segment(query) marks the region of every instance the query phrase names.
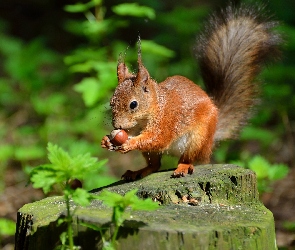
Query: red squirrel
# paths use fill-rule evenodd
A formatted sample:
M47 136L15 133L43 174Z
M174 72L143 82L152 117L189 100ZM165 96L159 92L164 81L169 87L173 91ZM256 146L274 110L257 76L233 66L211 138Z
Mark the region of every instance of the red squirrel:
M108 136L102 138L101 147L126 153L132 150L141 150L147 164L145 168L135 171L128 170L121 178L129 181L139 179L159 170L162 155L167 153L179 157L178 165L172 176L179 177L193 173L193 163L204 164L209 163L213 148L216 142L234 137L249 117L251 109L256 103L258 92L258 84L255 79L264 63L278 55L282 37L273 28L277 26L276 22L270 21L253 8L245 7L236 8L230 6L219 13L212 16L197 40L197 55L203 80L206 88L207 93L193 82L185 77L179 75L170 77L159 84L151 78L148 71L143 65L140 50L138 54L138 70L136 74L130 73L124 62L119 61L117 68L118 85L115 90L110 102L113 117L112 121L114 128L124 130L128 133L129 139L119 147L112 145Z

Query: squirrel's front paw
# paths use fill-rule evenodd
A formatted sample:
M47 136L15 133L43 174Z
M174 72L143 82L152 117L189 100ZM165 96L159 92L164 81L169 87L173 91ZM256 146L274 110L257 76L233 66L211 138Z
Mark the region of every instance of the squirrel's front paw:
M107 150L113 151L115 150L115 146L111 143L110 138L108 136L104 136L101 141L101 147L104 148L109 149Z
M116 150L117 151L119 151L121 153L126 153L132 150L132 149L129 143L126 143L122 144L123 145L117 147Z

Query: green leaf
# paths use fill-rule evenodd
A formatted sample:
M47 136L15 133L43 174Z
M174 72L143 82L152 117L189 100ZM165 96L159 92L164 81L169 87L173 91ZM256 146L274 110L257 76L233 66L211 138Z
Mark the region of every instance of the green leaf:
M268 171L269 179L273 181L282 179L286 177L289 171L289 167L283 164L275 164L270 167Z
M99 232L104 229L104 228L96 226L96 225L82 221L80 221L79 224L83 226L84 226L96 231L100 231Z
M107 191L108 190L104 190L98 195L98 199L102 200L107 205L111 207L117 206L123 200L123 196L122 196L119 194Z
M2 235L7 235L7 236L11 235L11 236L15 234L16 229L16 225L14 221L8 219L2 218L0 218L0 240Z
M26 161L38 159L44 157L45 153L44 149L39 146L32 146L28 145L26 146L21 146L16 148L14 153L16 159L22 161Z
M79 155L75 157L72 157L66 152L61 148L48 142L48 157L51 163L52 164L48 164L42 165L32 169L30 174L31 176L30 180L35 188L42 188L45 193L49 192L54 184L63 183L71 179L78 179L82 181L85 178L91 173L98 170L105 164L107 160L97 161L97 158L91 157L89 153ZM81 201L82 203L85 201Z
M63 246L64 245L65 245L67 241L68 237L68 236L67 232L62 232L60 235L60 240Z
M153 210L159 208L158 204L154 202L150 199L146 199L144 200L139 198L136 194L138 190L136 189L135 189L126 193L124 197L126 203L130 205L133 210Z
M146 199L144 200L138 199L138 201L134 202L131 206L133 210L155 210L159 208L159 205L155 202L154 202L150 199Z
M132 209L137 210L152 210L158 208L158 204L149 199L145 199L145 200L141 199L136 195L137 191L137 188L126 193L124 197L116 193L113 193L106 190L104 190L99 194L98 199L103 200L105 204L110 206L113 207L117 206L124 210L126 208L130 205Z
M30 180L33 184L33 187L36 188L42 188L44 192L44 193L48 193L52 188L52 187L55 183L59 183L60 181L55 173L55 171L53 170L48 170L40 168L39 169L35 169L32 171Z
M81 180L86 178L89 174L93 174L93 172L98 171L101 167L105 165L108 159L97 161L97 158L91 157L89 153L82 155L78 155L78 156L72 159L71 170L70 177L73 178L81 179Z
M66 220L63 218L59 218L57 222L57 226L59 226L65 222Z
M14 150L12 145L0 145L0 161L3 162L4 162L12 157L13 155Z
M72 197L73 201L78 204L82 206L86 206L90 204L90 203L93 198L91 197L94 197L85 190L81 188L78 188L73 192Z
M123 215L125 211L125 209L129 206L134 210L153 210L158 208L158 204L153 202L149 199L143 200L139 199L136 195L137 191L137 189L135 189L128 192L124 196L104 190L99 194L98 199L103 200L105 204L110 206L113 207L112 221L114 222L117 227L120 227L124 221Z
M141 47L143 52L145 51L151 54L155 54L153 55L169 58L171 58L175 56L175 52L167 48L152 41L148 40L141 40Z
M274 133L274 132L259 128L248 126L244 128L241 133L241 139L244 140L256 140L260 141L264 145L269 145L276 137Z
M99 40L102 36L111 31L112 25L114 25L112 21L113 20L105 20L107 19L96 22L90 22L88 21L83 23L83 31L85 35L90 37L94 40Z
M32 95L31 99L31 103L32 103L36 112L43 115L57 114L63 111L64 109L64 102L65 104L67 98L66 94L58 93L51 94L50 96L44 98L43 96L41 97L39 93L34 94L36 95Z
M95 168L91 170L94 170L96 169L95 164L97 161L97 159L93 157L89 156L91 155L87 153L83 155L79 155L71 159L71 167L73 175L72 177L78 177L79 173L84 170L89 172L90 168L95 167ZM83 174L84 176L84 173Z
M105 241L103 244L103 249L101 250L116 250L116 246L115 248L111 242L109 242Z
M270 167L270 165L263 157L259 156L255 156L250 160L248 164L250 169L254 171L256 174L258 179L262 179L268 177L268 171Z
M283 227L289 231L295 232L295 221L286 221L283 223Z
M48 143L47 150L48 148L48 158L50 162L58 168L60 169L64 169L68 168L71 163L71 159L68 153L66 152L61 148L56 145L51 144L53 143Z
M74 65L70 67L71 72L87 73L91 73L93 69L93 63L90 61L86 61L88 62L79 63Z
M142 17L146 17L150 19L155 19L156 15L154 10L152 8L145 6L141 6L137 3L124 3L113 7L112 9L114 13L118 14L116 15L129 16Z
M70 55L66 56L64 59L65 64L69 65L73 65L83 63L87 63L91 64L99 60L105 60L108 54L108 51L106 47L102 47L98 49L91 48L87 47L88 48L83 48L77 49Z
M84 78L80 83L75 85L74 87L75 91L76 91L82 94L83 99L86 106L89 107L93 106L98 100L100 88L98 79L93 77L86 77L88 78Z
M138 190L137 189L133 189L133 190L128 191L125 195L123 199L124 199L127 204L132 204L132 203L137 201L137 199L139 199L136 195L136 194Z
M101 4L102 0L92 0L87 3L77 3L73 5L67 5L64 7L65 11L73 13L85 12L89 10L91 8L95 7L97 5Z

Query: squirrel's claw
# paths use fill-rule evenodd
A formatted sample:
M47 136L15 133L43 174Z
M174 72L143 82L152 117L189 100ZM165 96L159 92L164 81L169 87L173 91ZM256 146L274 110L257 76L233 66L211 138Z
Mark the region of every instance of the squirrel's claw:
M127 143L122 144L121 146L117 146L113 144L110 140L109 135L108 137L107 135L103 137L101 141L101 147L104 148L108 149L110 151L117 151L122 153L126 153L132 150L129 144Z
M108 149L109 151L113 151L115 150L115 146L111 143L109 138L108 136L104 136L102 139L101 143L101 147L104 148Z
M173 178L175 178L183 177L187 174L192 174L194 170L194 168L192 164L186 164L180 163L177 168L172 175Z
M142 177L140 171L134 171L128 170L122 175L121 179L127 181L134 181L138 179L141 179Z
M117 147L116 150L116 151L120 151L119 152L124 154L130 151L131 151L131 150L126 143L122 145Z

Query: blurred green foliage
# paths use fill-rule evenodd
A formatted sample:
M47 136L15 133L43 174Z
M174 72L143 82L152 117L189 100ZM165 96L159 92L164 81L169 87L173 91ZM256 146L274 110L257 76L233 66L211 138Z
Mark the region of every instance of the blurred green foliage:
M295 232L295 221L287 221L283 223L283 227L289 231L294 232Z
M149 1L124 2L92 0L63 6L64 18L55 20L64 30L64 37L71 37L72 41L68 48L58 50L47 43L54 40L56 44L62 43L63 37L54 37L53 33L45 33L25 41L21 38L10 35L8 22L0 21L0 73L0 139L0 179L4 176L7 166L19 166L23 168L37 165L46 158L46 142L51 141L69 149L70 155L90 153L100 158L105 158L107 153L100 149L100 139L111 130L111 120L108 102L117 83L116 76L116 66L119 56L123 57L130 68L136 70L137 49L136 42L139 34L141 39L143 61L152 76L160 82L168 76L179 74L184 75L202 86L202 80L197 71L198 65L193 54L196 35L211 11L219 5L226 5L221 1L209 1L205 3L186 0L182 2L153 0ZM294 108L295 104L294 85L295 42L294 15L290 14L295 8L291 3L272 0L268 3L270 12L285 23L280 27L286 40L282 61L269 65L260 77L267 84L262 84L262 98L253 118L247 127L241 132L241 140L221 143L216 149L212 159L216 162L228 162L232 160L249 159L257 154L263 155L269 162L282 162L290 165L294 164L294 124L295 117ZM87 179L89 189L99 187L98 176L92 175ZM3 178L0 182L0 190L5 188ZM116 158L120 157L117 153Z
M8 219L2 218L0 218L0 244L1 246L2 237L7 236L11 236L15 234L16 229L16 225L14 221Z
M258 189L260 195L266 192L271 192L272 190L272 186L275 181L280 180L286 177L289 171L289 169L287 165L283 164L271 164L263 157L259 155L257 155L247 160L245 159L242 161L234 161L233 163L238 164L236 165L240 166L253 170L256 174Z

